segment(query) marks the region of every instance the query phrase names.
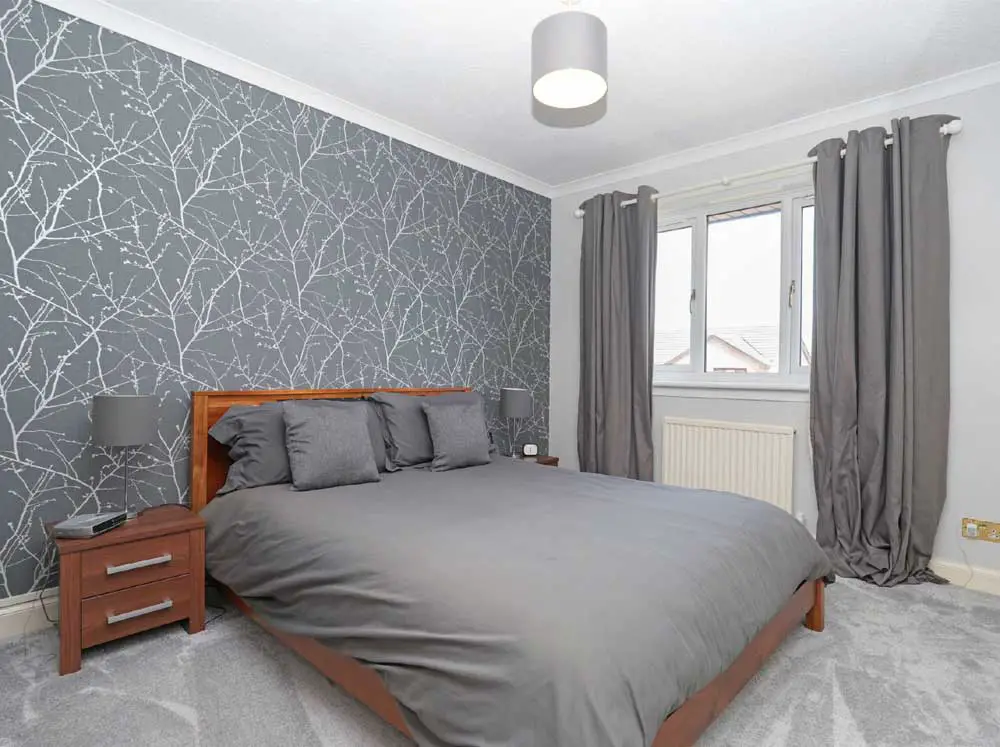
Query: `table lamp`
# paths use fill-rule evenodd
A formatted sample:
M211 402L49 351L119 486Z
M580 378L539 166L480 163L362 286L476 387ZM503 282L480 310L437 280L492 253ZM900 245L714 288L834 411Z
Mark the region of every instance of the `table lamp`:
M158 398L150 395L98 395L93 398L92 409L92 441L95 445L125 448L125 481L123 499L123 509L131 519L135 514L128 511L128 466L131 447L153 443L157 436Z
M500 392L500 415L509 421L527 418L532 415L532 399L528 390L521 388L502 388ZM510 441L511 457L516 459L516 449L515 438L511 436ZM508 435L510 436L510 426L508 421Z

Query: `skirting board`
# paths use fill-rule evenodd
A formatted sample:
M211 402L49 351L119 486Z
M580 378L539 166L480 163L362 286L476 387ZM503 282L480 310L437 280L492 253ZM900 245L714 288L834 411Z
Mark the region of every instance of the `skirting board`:
M932 558L930 565L931 570L955 585L978 591L1000 596L1000 570L991 569L975 566L971 566L964 563L934 559Z
M0 600L0 640L18 637L28 633L39 631L52 626L46 618L37 592L27 594ZM52 588L45 591L45 608L54 621L58 619L58 588Z

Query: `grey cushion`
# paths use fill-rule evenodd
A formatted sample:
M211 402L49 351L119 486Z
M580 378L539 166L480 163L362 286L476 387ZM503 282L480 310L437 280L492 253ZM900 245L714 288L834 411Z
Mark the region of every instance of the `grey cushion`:
M293 486L299 491L378 481L379 477L367 424L367 406L364 402L344 403L344 407L318 407L287 400L283 404L285 424L285 438Z
M424 464L432 460L434 454L432 442L422 404L431 399L438 403L475 403L482 407L482 397L476 392L455 392L425 397L399 393L379 392L371 395L371 400L380 404L384 426L388 471L410 466Z
M229 447L229 455L233 462L228 471L227 479L216 495L221 495L236 490L266 485L290 482L291 476L285 442L285 427L281 403L265 403L258 406L233 406L209 429L209 434L217 441Z
M387 472L386 459L386 447L384 437L384 427L381 414L381 408L377 403L365 400L346 400L302 399L300 400L289 400L301 405L337 408L356 407L358 403L362 403L366 410L368 430L376 463L380 472Z
M494 443L488 428L485 424L486 414L486 403L484 397L477 392L456 392L428 397L425 401L432 404L471 403L479 403L484 419L484 425L487 429L487 436L489 443L489 454L496 454L498 450Z
M433 446L433 456L430 467L434 471L444 471L459 468L486 464L490 462L489 442L482 405L478 403L443 403L433 402L434 397L429 397L423 406Z

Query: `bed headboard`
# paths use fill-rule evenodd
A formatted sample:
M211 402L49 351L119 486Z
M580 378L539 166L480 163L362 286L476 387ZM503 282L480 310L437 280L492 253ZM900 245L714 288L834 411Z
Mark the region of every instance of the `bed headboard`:
M466 387L451 387L447 388L367 388L345 389L214 391L192 391L191 478L190 482L191 506L193 511L200 512L212 499L219 488L224 484L230 464L227 448L210 437L208 431L232 405L256 405L267 402L294 399L350 399L359 398L378 392L393 392L421 396L427 396L451 392L471 391Z

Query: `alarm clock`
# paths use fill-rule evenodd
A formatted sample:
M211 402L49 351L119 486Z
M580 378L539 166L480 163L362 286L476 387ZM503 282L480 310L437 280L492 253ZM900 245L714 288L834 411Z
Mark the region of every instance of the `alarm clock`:
M533 457L538 455L538 448L537 444L531 443L527 443L523 445L522 453L526 457Z

